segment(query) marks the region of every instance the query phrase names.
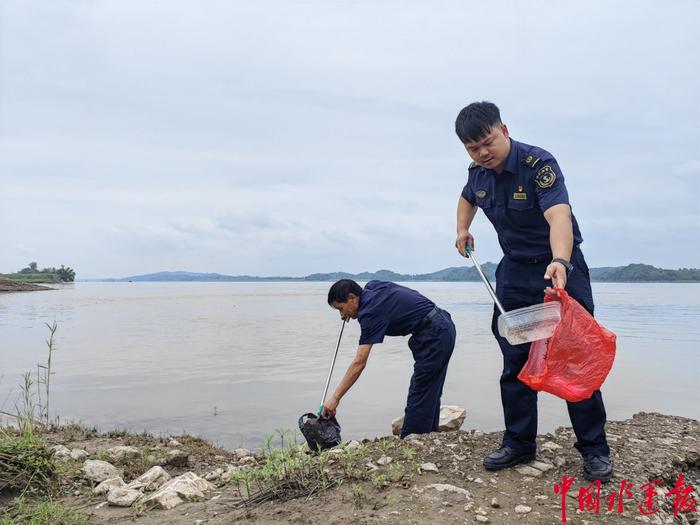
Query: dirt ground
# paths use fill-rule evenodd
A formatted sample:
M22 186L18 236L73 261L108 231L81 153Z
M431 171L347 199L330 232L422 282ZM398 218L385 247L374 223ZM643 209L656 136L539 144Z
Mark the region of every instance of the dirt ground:
M368 473L363 479L346 480L338 486L311 496L282 501L271 501L247 507L234 483L221 480L205 501L184 503L170 510L153 510L140 514L131 508L113 507L105 504L105 496L92 496L91 485L77 479L64 501L90 515L91 522L99 524L139 523L146 524L191 525L241 523L282 524L290 523L311 524L431 524L435 523L562 524L562 499L565 505L567 523L584 525L590 523L694 523L699 521L698 511L681 512L674 518L674 504L700 507L698 488L700 484L700 424L695 420L652 413L639 413L629 420L608 423L607 428L615 471L614 479L601 487L598 513L589 507L579 510L579 491L596 493L583 476L581 458L573 446L575 439L571 428L560 428L551 434L539 436L537 460L526 469L512 469L490 473L482 467L483 456L500 445L501 434L464 430L423 435L414 440L401 441L393 436L367 441L361 448L361 463ZM202 477L216 468L235 464L242 459L233 452L215 448L196 438L176 437L191 458L185 467L164 467L173 476L191 470ZM88 451L93 456L106 448L120 444L157 447L167 451L167 438L126 435L71 435L59 433L49 437L52 441ZM661 480L659 488L645 503L643 485L655 479ZM669 493L683 475L687 490L684 499ZM555 492L555 485L562 485L563 477L574 478L565 496ZM127 467L134 478L148 464ZM264 455L254 454L256 464L265 463ZM327 468L333 472L335 461L331 459Z

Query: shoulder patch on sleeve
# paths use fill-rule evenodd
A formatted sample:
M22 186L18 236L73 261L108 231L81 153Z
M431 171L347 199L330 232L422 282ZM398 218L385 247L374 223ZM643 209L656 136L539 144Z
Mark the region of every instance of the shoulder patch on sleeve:
M533 169L540 163L541 159L542 158L536 157L533 155L527 155L522 161L522 163Z
M554 170L548 165L544 165L543 167L538 170L534 178L534 180L538 187L542 189L546 189L552 187L556 180L557 176Z
M468 168L470 170L479 167L479 165L475 162L471 162Z

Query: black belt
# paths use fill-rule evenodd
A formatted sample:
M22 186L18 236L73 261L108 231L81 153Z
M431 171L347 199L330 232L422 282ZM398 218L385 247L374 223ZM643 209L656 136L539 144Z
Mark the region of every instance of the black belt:
M533 257L514 257L510 255L505 255L510 259L517 262L522 263L528 264L551 263L553 255L549 254L539 256ZM573 246L572 251L572 259L574 252L580 249L578 244Z
M432 310L423 318L413 330L412 333L414 335L420 331L426 328L432 324L432 319L439 311L438 307L434 306Z

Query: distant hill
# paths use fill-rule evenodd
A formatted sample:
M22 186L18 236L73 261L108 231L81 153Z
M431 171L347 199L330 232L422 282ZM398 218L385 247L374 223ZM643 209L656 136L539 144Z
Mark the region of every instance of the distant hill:
M682 268L677 270L663 269L649 265L636 263L620 267L616 267L594 268L590 269L590 273L592 281L607 282L696 282L700 281L700 269L694 268Z
M233 276L214 273L200 273L181 271L164 271L151 274L139 275L122 278L117 278L95 279L96 280L110 282L127 282L131 281L138 282L146 281L151 282L165 281L169 282L216 281L238 281L242 282L251 281L300 281L304 278L282 277L264 277L245 275Z
M197 273L181 271L161 272L116 279L100 279L100 281L122 282L129 281L219 281L242 282L256 281L263 282L286 281L334 281L346 278L361 281L366 281L375 279L393 281L479 281L478 272L471 266L445 268L435 272L423 274L401 274L385 269L374 272L364 272L355 274L344 272L316 273L301 277L276 276L266 277L243 275L232 276L215 273ZM591 281L602 282L700 282L700 268L682 268L677 270L663 269L643 264L630 264L625 266L590 268ZM483 271L491 280L495 280L496 263L488 262L482 265Z
M364 281L374 279L390 281L479 281L480 277L474 267L451 267L439 271L425 274L401 274L388 270L380 270L376 272L364 272L357 274L352 274L344 272L324 273L319 273L308 275L303 279L307 281L333 281L346 278ZM482 269L487 276L491 279L495 279L495 270L498 265L488 262L482 265Z

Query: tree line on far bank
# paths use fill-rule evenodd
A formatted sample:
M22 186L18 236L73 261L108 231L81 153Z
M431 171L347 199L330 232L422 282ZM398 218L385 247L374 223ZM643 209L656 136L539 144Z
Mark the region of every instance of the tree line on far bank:
M636 263L618 267L610 267L590 268L590 274L591 280L597 282L700 282L700 268L682 268L675 270L659 268L649 265ZM400 274L387 270L381 270L377 272L365 272L358 274L353 274L344 272L322 273L308 275L303 280L316 281L331 281L346 278L361 280L377 279L395 281L479 281L480 277L474 267L464 266L462 267L454 267L427 274ZM482 265L482 269L489 279L495 280L496 263L487 262Z
M42 282L75 282L75 272L72 268L61 265L60 268L50 267L39 269L36 262L30 262L28 266L15 273L2 275L4 277L19 281Z

